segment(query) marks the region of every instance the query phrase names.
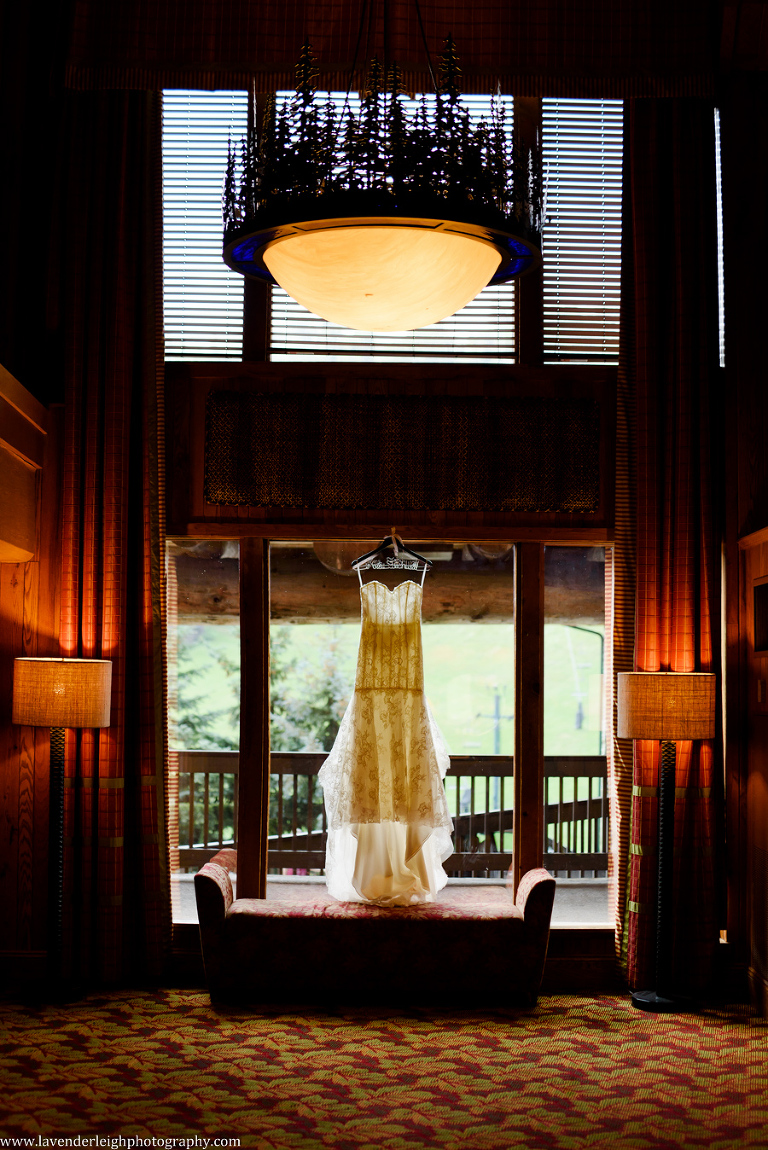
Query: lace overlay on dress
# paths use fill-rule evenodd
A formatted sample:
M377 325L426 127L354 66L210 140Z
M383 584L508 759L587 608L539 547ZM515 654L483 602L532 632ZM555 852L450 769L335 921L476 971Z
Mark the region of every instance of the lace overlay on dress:
M392 591L374 580L361 588L362 625L354 693L346 710L334 746L319 773L328 817L326 875L329 892L340 901L372 901L386 906L431 901L447 880L442 864L453 851L451 835L453 828L442 783L450 758L424 694L421 630L421 587L406 580Z

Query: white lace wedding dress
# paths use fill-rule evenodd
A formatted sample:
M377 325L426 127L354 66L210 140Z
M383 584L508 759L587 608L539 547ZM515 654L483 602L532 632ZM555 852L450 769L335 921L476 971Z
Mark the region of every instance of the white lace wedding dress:
M324 791L328 822L326 876L329 893L339 901L365 901L394 906L432 901L447 880L442 864L453 851L451 833L453 829L442 782L449 764L449 754L432 716L424 692L421 623L422 588L412 580L403 582L392 591L376 580L361 587L362 625L354 690L333 747L318 776Z

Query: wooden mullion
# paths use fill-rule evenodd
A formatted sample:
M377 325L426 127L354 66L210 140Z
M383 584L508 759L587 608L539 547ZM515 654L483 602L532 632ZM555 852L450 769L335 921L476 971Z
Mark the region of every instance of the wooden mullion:
M542 543L517 544L515 636L516 642L515 683L514 860L515 889L527 870L542 866L544 825L543 814L543 633L544 549Z
M517 298L516 317L516 347L518 364L533 367L543 364L543 276L541 266L516 281ZM540 149L542 133L542 100L538 97L516 97L514 101L514 137L516 147Z
M244 284L243 339L243 362L263 362L268 360L271 334L271 284L246 277Z
M270 746L269 694L269 543L265 539L242 539L240 547L241 673L240 759L238 817L238 897L266 898Z
M272 292L270 284L245 276L244 283L243 339L243 350L242 357L245 362L268 362L271 342L271 306ZM258 134L260 134L269 94L255 91L252 84L248 106L248 132L255 126Z

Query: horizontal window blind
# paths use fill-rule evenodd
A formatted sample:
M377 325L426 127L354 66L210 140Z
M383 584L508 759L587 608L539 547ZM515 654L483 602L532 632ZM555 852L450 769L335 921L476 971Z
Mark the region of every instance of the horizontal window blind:
M361 359L368 361L389 362L416 360L420 362L515 362L515 284L511 283L488 287L456 314L428 327L406 332L374 333L351 330L323 320L309 312L279 288L273 288L270 360L276 361L339 361ZM490 96L462 96L473 120L490 117ZM512 97L501 97L505 106L507 122L511 125ZM340 110L344 103L344 93L330 93ZM410 113L417 107L417 103L405 99L404 104ZM360 101L351 97L349 103L353 111L357 112ZM287 99L293 94L281 92L277 98Z
M724 294L724 260L723 237L723 215L720 117L719 109L715 109L715 144L716 190L717 238L718 313L719 337L719 367L725 367L725 321Z
M163 92L163 270L165 353L166 360L241 360L244 280L223 263L221 197L229 140L238 141L247 129L247 93L243 91L192 91L172 90Z
M546 177L546 222L543 245L544 269L544 363L613 364L618 363L620 280L622 152L622 101L603 101L543 99L543 155Z
M621 205L622 101L543 100L543 145L547 176L547 224L544 236L544 350L546 363L612 364L618 360ZM243 279L224 265L221 255L222 225L220 207L228 140L238 141L247 129L247 94L242 91L165 91L163 95L164 311L167 360L238 360L242 357ZM277 361L332 361L515 362L515 283L487 288L458 314L416 332L372 333L353 331L315 317L279 288L273 289L270 359ZM472 117L488 116L490 99L483 96L466 96ZM511 97L505 99L511 119Z
M515 313L514 308L514 284L487 287L462 310L436 324L414 331L375 333L353 330L326 321L309 312L279 287L272 288L272 333L270 357L272 361L295 361L308 360L341 361L360 358L381 362L394 362L405 359L417 359L421 362L514 362Z

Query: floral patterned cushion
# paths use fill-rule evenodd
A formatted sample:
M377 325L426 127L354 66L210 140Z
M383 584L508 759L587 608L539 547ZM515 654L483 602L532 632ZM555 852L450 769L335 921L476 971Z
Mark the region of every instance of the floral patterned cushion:
M195 877L195 885L198 889L198 876L204 876L213 881L220 890L223 897L225 910L231 905L234 899L234 894L231 874L236 866L236 851L221 851L215 858L204 865Z
M522 912L524 913L527 900L531 892L540 882L548 880L554 882L553 876L544 868L537 868L528 871L522 878L519 884L516 897L516 902Z
M522 919L523 915L504 886L459 886L443 888L434 902L418 904L408 907L384 907L369 903L355 902L341 903L331 898L323 887L298 884L281 892L281 898L255 899L237 899L228 910L227 918L243 915L276 918L297 918L304 917L341 919L358 918L375 918L433 920L453 919L464 920L495 920L505 918Z

